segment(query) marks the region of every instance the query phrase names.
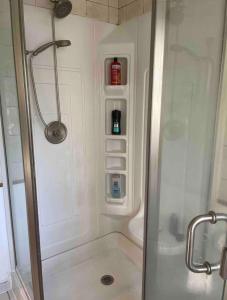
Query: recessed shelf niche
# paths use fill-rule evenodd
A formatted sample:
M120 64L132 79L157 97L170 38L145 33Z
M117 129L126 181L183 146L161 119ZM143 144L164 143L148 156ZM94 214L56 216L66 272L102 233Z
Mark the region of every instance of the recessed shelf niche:
M121 135L126 135L127 133L127 107L126 100L124 99L106 99L105 125L106 135L112 135L112 112L113 110L117 110L121 111Z
M106 159L106 169L109 170L114 170L118 171L116 170L125 171L126 169L126 159L123 157L117 157L107 156Z
M126 142L125 140L117 139L107 139L106 142L106 153L124 153L122 154L126 153Z
M101 212L105 214L119 216L128 216L132 214L134 206L133 183L133 157L134 117L134 84L135 62L135 44L126 42L114 43L105 42L101 45L99 54L100 60L100 71L101 78L100 83L101 111L101 131L103 132L101 157L102 163L102 182L100 191L101 195L100 199L101 203ZM116 56L121 65L121 85L111 85L111 64L114 60ZM121 135L112 135L112 111L117 110L121 111ZM113 197L112 188L113 181L112 176L117 174L120 176L121 192L120 197Z
M126 57L119 57L115 56L117 57L119 62L121 65L121 85L127 85L128 77L128 62ZM114 57L108 57L110 58L106 58L104 63L105 67L105 85L107 86L111 86L111 65L114 60Z
M116 174L115 173L111 174L106 174L106 193L108 200L106 201L110 201L111 198L111 202L116 203L118 203L118 201L120 198L122 203L122 199L126 196L126 176L123 174L119 174L121 182L121 197L117 198L114 198L112 195L112 176Z

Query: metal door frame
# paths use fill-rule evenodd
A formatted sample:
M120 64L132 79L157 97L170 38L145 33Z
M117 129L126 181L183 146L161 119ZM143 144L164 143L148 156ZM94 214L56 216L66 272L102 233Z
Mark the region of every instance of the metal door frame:
M151 25L150 71L149 86L148 115L146 155L146 180L145 203L144 247L143 272L143 300L150 300L150 296L155 285L155 277L151 270L156 269L156 262L148 260L148 254L154 253L157 246L157 241L159 218L158 220L159 204L159 174L160 152L161 115L162 107L162 89L164 60L165 39L166 21L166 0L161 0L159 5L157 0L152 0ZM152 200L150 199L150 195L152 195ZM153 220L155 220L155 226Z
M23 8L23 0L10 0L11 12L12 36L16 77L18 101L22 146L24 174L26 199L28 224L29 238L30 254L32 278L34 300L44 300L43 289L42 270L39 229L38 210L36 185L34 156L32 130L31 119L31 114L29 101L28 80L26 64L25 43L24 21Z

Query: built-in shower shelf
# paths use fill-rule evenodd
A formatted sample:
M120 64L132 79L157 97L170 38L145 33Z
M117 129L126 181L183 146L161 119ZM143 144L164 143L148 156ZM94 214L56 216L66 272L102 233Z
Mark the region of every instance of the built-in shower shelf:
M111 198L107 197L106 199L107 203L112 203L110 204L117 205L122 204L126 201L126 197L122 198Z
M127 157L127 153L115 152L106 152L105 155L107 157L125 157L126 158Z
M127 155L127 140L125 139L118 139L120 138L113 139L112 136L108 137L106 135L105 140L105 155L112 154L118 155L123 154Z
M105 85L104 88L104 92L106 96L113 96L113 97L125 96L128 94L129 88L127 84L126 86L120 85L115 85L117 86L109 85Z
M128 139L126 135L105 135L106 140L107 139L118 140L122 139L120 140L127 140Z
M128 173L129 172L118 169L106 169L105 172L107 174L114 174L127 175Z
M135 52L133 44L104 44L101 48L100 58L101 70L103 70L101 78L101 114L103 138L102 160L103 162L102 176L103 180L102 189L102 212L106 214L117 215L130 215L133 210L133 176L132 172L133 146L133 114L134 92L134 54ZM111 80L110 75L110 68L115 56L121 64L121 74L122 84L114 86L110 84ZM121 135L112 135L112 110L117 110L121 111ZM120 175L119 177L121 190L120 197L113 197L113 187L112 187L114 175Z

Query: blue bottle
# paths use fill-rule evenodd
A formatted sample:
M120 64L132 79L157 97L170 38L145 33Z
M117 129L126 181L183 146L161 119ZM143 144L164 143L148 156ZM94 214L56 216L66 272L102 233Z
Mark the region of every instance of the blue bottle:
M115 198L121 198L121 175L119 174L113 174L111 179L112 179L111 185L112 197Z

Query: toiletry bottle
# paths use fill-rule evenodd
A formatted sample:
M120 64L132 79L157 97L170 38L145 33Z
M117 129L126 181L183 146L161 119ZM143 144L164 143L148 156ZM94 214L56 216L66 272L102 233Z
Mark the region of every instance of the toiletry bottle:
M113 174L111 180L112 182L111 183L112 197L115 198L121 198L122 192L121 179L121 175L119 174Z
M114 60L111 65L111 85L121 85L121 65L116 57L115 56Z
M121 111L117 110L113 110L112 113L112 134L115 135L120 135L121 133Z

